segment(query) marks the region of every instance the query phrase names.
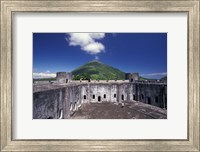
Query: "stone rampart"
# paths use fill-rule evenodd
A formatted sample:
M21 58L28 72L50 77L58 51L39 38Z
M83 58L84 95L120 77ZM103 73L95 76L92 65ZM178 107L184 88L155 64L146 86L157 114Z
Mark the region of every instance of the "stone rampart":
M75 111L80 107L82 103L93 102L117 102L134 101L141 102L163 108L167 109L167 83L130 83L122 80L120 81L110 82L104 81L85 83L80 82L76 83L67 83L64 85L53 85L47 86L51 89L45 88L47 89L41 89L46 85L40 86L41 91L37 88L37 91L33 95L33 115L35 119L52 118L57 119L61 117L64 118L69 118L71 114ZM34 87L39 87L35 84Z

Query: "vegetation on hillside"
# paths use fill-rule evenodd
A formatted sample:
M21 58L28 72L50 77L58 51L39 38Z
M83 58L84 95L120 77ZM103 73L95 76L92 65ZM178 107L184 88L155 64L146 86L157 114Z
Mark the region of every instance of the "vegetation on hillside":
M146 78L140 76L139 79L141 81L147 81L145 80L149 81L147 80L152 81L156 81L158 79L154 79Z
M125 73L119 70L108 65L102 63L98 61L91 61L93 62L88 62L88 63L72 71L73 76L74 74L74 79L77 80L80 78L87 80L89 78L92 80L124 80L125 76ZM88 77L89 75L90 77Z
M75 75L73 78L73 80L90 80L91 78L91 76L87 73L83 73L80 75Z
M82 66L72 71L73 79L74 80L124 80L125 78L125 73L121 71L120 70L105 64L100 62L96 60L94 61L89 62ZM54 81L57 79L55 78L34 78L33 81ZM140 76L139 79L141 81L155 81L158 79L154 79L146 78ZM167 76L166 76L162 78L161 77L160 81L167 81Z
M161 77L160 81L167 81L167 76L166 76L162 78Z
M35 78L32 80L36 81L34 80L41 81L55 81L57 79L55 78Z
M139 79L141 81L143 81L148 80L148 79L140 76Z

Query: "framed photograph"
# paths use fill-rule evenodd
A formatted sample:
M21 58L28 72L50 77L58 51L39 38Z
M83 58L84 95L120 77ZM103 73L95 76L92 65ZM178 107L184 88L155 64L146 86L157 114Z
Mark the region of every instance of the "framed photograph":
M33 38L33 119L167 119L167 33L34 33ZM63 68L64 73L58 70L70 64L70 67ZM44 50L49 50L49 52L43 51ZM48 70L43 71L44 68ZM137 72L130 72L137 70Z
M152 0L144 1L131 0L127 1L67 1L35 1L31 0L19 1L1 1L1 124L1 151L196 151L200 151L199 127L199 1L156 1Z

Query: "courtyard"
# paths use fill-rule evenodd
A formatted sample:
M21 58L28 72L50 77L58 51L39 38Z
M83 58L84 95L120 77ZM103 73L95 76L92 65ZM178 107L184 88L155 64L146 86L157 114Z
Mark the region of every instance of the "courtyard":
M125 101L121 103L115 102L108 102L88 103L84 103L79 107L77 111L71 113L71 119L166 119L167 117L167 110L157 107L147 104L141 102Z

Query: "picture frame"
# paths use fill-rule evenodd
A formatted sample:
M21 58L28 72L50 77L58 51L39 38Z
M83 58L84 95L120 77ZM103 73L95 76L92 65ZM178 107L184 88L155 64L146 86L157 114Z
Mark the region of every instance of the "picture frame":
M149 0L145 1L130 0L124 1L119 0L111 1L99 1L95 0L75 1L65 0L67 1L51 0L47 1L43 0L41 1L27 0L21 1L1 0L1 75L1 113L0 111L1 119L1 138L0 143L1 147L1 151L200 151L199 128L200 123L199 102L199 0L177 1L176 0L162 1ZM152 12L156 13L175 12L177 13L182 12L187 12L188 18L188 140L162 140L158 139L150 140L82 140L40 140L42 139L34 140L14 140L12 135L13 123L12 117L13 113L13 69L12 65L13 63L12 26L12 17L15 12L44 12L48 13L55 12L130 12Z

